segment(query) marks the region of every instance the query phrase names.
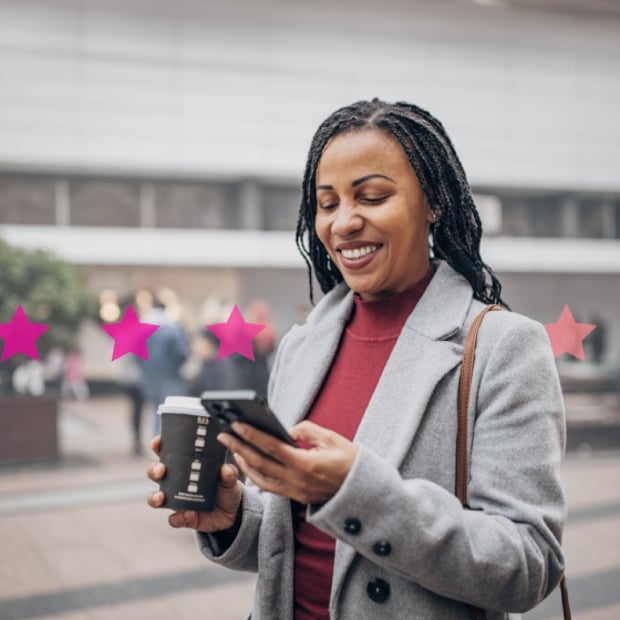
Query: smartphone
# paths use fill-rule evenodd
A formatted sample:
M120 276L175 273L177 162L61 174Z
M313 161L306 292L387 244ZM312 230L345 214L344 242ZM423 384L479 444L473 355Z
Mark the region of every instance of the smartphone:
M223 431L235 434L230 425L236 421L247 423L283 441L292 446L296 447L296 443L290 436L273 412L269 408L266 400L263 396L252 390L233 390L229 391L209 391L203 392L200 398L202 404L206 411L220 423Z

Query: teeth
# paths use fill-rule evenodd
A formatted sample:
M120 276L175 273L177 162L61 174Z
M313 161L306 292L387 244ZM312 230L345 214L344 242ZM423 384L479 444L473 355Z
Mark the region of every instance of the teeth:
M377 249L377 246L369 246L360 248L352 249L344 249L340 251L345 258L354 260L359 259L371 253Z

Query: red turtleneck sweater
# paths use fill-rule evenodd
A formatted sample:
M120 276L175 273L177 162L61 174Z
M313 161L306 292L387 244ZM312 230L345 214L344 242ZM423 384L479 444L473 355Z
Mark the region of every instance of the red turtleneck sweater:
M356 294L354 312L345 330L333 364L307 418L317 424L335 431L352 441L390 354L406 320L423 294L433 275L432 267L424 278L408 291L385 299L365 302ZM335 539L305 521L306 505L292 501L293 521L295 540L295 620L329 620L329 604L335 546Z

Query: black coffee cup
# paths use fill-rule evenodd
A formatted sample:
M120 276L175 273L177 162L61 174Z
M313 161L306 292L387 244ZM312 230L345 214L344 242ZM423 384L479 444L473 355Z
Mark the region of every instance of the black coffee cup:
M218 442L216 438L221 429L216 420L208 415L198 398L179 396L168 396L163 404L159 405L157 412L161 417L161 435L160 460L166 467L166 473L159 485L165 495L164 507L175 509L208 512L214 509L220 478L220 470L226 459L227 448Z

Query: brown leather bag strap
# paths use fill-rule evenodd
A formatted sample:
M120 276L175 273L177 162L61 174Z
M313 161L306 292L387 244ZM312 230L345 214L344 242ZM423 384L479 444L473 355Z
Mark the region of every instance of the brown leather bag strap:
M464 506L466 505L468 470L467 445L468 417L468 410L475 357L475 350L479 328L488 311L501 310L505 309L498 305L489 305L475 318L467 334L464 347L462 367L459 383L457 407L458 411L456 459L455 494ZM564 620L571 620L571 615L565 576L563 574L560 583ZM469 609L472 620L486 620L486 613L483 609L470 605Z
M479 328L484 318L489 311L504 309L498 305L488 305L474 320L466 337L464 348L462 365L458 391L458 420L457 433L455 494L464 506L466 502L466 496L468 471L467 452L468 410L475 357L475 349Z
M562 604L564 620L571 620L571 613L568 595L568 590L565 575L563 575L560 582Z
M481 323L487 313L493 310L503 310L500 305L489 305L475 318L469 330L465 341L460 379L459 383L457 407L458 413L456 451L456 461L455 494L464 506L466 504L468 469L467 449L468 421L468 408L475 357L475 350L478 332ZM470 605L469 610L472 620L486 620L486 613L483 609Z

